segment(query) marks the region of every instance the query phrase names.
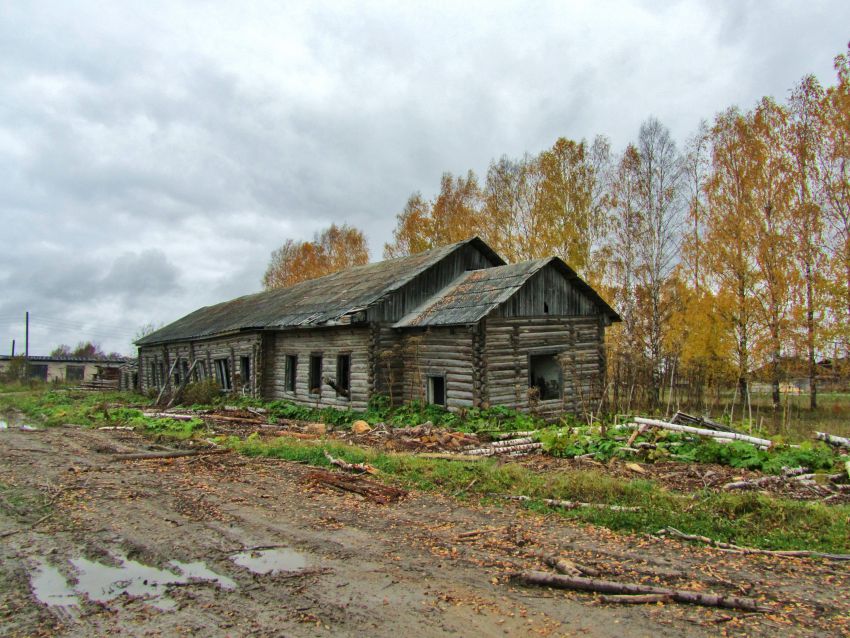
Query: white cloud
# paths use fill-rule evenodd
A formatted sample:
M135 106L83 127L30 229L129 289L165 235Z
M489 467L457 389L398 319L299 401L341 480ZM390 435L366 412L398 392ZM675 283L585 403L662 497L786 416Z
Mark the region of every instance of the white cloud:
M33 326L39 352L100 334L106 348L127 350L125 335L148 321L167 322L199 306L257 290L270 252L288 237L304 239L333 221L351 223L367 231L375 258L391 235L395 216L414 189L433 194L443 170L484 172L492 158L538 151L562 135L579 139L607 133L618 149L635 136L641 121L651 114L660 118L681 141L703 119L732 104L748 106L765 93L780 98L806 72L832 82L832 56L844 50L850 5L842 2L689 2L514 3L193 3L5 2L0 9L0 345L23 337L19 318L27 308L46 325Z

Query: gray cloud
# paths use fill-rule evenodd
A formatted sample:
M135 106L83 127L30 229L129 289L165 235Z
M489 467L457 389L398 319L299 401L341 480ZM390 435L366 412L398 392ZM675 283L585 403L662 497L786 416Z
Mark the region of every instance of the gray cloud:
M444 170L485 172L491 158L539 151L561 135L578 138L607 134L618 149L633 138L642 120L654 113L682 140L701 120L734 103L747 107L765 93L780 97L806 72L832 82L832 57L845 49L850 6L840 1L812 3L686 0L657 6L657 2L412 4L178 3L164 1L129 7L120 3L6 2L0 14L0 345L22 337L21 315L28 308L41 323L32 331L40 353L58 343L97 337L111 349L128 350L127 335L146 322L167 322L201 305L257 290L270 252L287 238L305 239L332 221L352 223L367 232L375 258L391 235L394 217L413 190L432 195Z

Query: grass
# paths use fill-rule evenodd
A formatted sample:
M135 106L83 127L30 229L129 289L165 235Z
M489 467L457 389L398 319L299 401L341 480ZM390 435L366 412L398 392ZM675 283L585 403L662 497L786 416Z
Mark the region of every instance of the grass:
M689 533L701 534L721 541L768 549L804 549L831 552L850 552L850 507L805 503L750 493L716 493L704 491L689 495L674 493L651 481L618 479L598 471L535 472L515 463L499 463L494 460L467 462L423 458L406 454L391 454L326 441L315 443L284 437L264 441L254 436L245 439L230 437L221 442L247 456L268 456L320 466L330 466L323 452L350 462L366 462L379 469L383 479L402 487L454 495L463 498L483 498L502 503L498 495L525 495L533 498L526 506L539 512L554 513L563 518L602 526L624 532L653 533L664 527L673 526ZM640 507L640 512L629 512L590 508L580 508L566 511L544 505L545 498Z
M708 491L681 495L651 481L619 479L600 471L533 471L517 463L502 463L489 459L469 463L390 453L342 444L331 440L307 441L285 437L266 439L253 435L246 438L228 437L220 442L245 455L273 457L328 467L324 452L351 462L366 462L380 469L380 479L406 488L455 495L459 498L505 503L498 495L526 495L533 499L524 505L532 510L555 514L565 519L602 526L624 532L653 533L667 525L722 541L768 549L805 549L841 553L850 551L850 507L798 502L751 493L715 493ZM72 423L87 427L106 425L132 425L152 434L182 439L197 436L205 426L201 420L182 421L145 418L137 406L149 404L145 397L124 393L88 393L49 388L0 394L0 411L15 409L47 425ZM243 404L267 407L270 419L289 418L320 420L343 428L357 418L403 426L428 421L467 431L529 429L542 425L530 417L498 408L458 415L415 404L395 410L375 402L366 412L316 410L282 402L263 404L254 400L241 400ZM784 447L775 453L759 453L751 446L719 446L710 442L686 445L681 436L663 433L661 442L686 460L698 460L699 454L716 457L701 459L716 462L725 454L727 463L737 467L758 467L799 462L802 457L823 469L836 464L840 458L824 446L808 446L797 451ZM604 460L614 455L622 444L611 437L592 436L569 426L543 433L544 444L555 454L571 455L588 449ZM589 508L562 511L543 504L546 498L640 507L636 513Z

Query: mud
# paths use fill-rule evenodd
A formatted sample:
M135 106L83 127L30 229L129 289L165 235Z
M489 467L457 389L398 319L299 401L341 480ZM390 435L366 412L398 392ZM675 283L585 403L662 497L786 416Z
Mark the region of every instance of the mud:
M109 463L114 450L142 452L157 446L131 431L102 432L69 427L30 432L11 427L0 433L0 488L9 508L0 504L0 634L7 636L331 636L555 635L559 636L850 635L846 593L850 578L846 565L805 560L739 555L569 523L556 515L540 516L509 504L484 507L415 491L396 505L375 505L354 495L320 488L302 480L311 469L299 464L227 454L164 460ZM678 605L621 606L601 603L595 595L514 587L508 576L517 569L544 568L539 557L555 553L595 566L606 578L757 597L773 608L773 614L755 614Z

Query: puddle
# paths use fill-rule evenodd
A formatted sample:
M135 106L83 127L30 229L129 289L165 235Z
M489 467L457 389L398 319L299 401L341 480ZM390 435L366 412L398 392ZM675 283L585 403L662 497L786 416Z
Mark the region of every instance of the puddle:
M76 584L70 585L57 568L42 562L31 576L31 585L36 598L42 603L56 607L79 606L79 595L85 595L89 600L105 603L125 594L144 598L146 603L163 611L173 610L177 603L166 594L167 585L185 584L194 581L213 582L224 591L237 588L233 580L215 573L202 562L190 562L170 561L169 566L176 571L163 570L137 562L119 554L113 554L113 558L118 562L117 566L107 565L84 558L75 558L70 560L76 575Z
M243 552L231 555L230 559L239 566L244 567L257 574L263 574L299 571L307 567L307 560L304 554L285 548L274 548L270 549Z
M185 577L187 581L195 580L216 582L219 587L224 590L232 590L236 588L237 584L229 578L220 575L208 568L205 563L200 561L185 563L174 560L168 563L177 569Z
M57 568L41 561L31 576L31 586L34 594L38 601L49 606L63 608L67 610L72 607L79 607L79 600L63 575Z

